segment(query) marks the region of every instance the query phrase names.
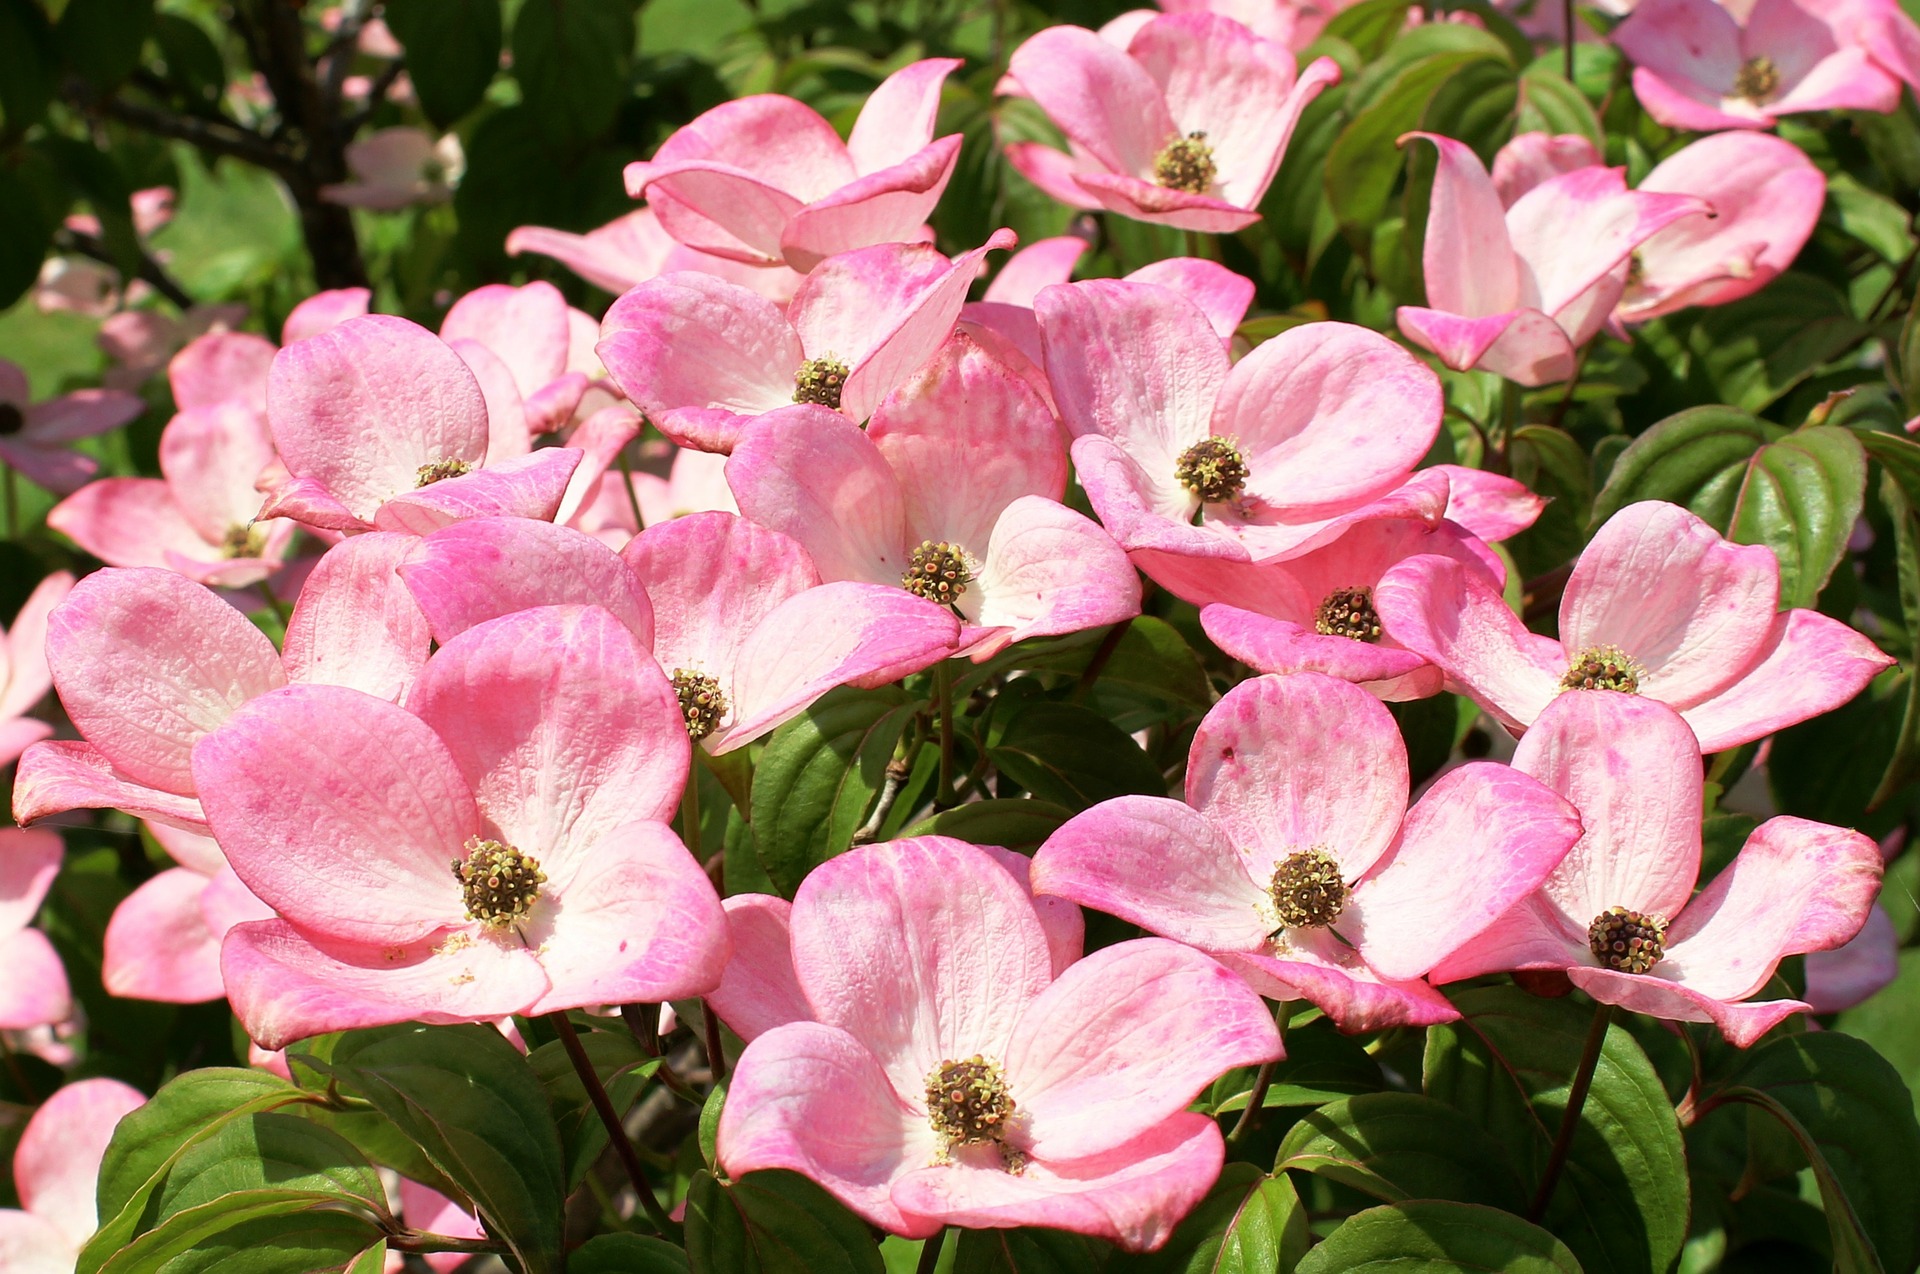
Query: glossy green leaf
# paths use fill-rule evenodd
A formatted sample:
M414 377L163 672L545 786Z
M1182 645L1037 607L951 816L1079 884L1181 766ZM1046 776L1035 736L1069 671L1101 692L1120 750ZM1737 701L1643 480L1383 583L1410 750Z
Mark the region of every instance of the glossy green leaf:
M1073 814L1065 807L1038 799L1012 798L968 803L933 815L901 831L901 837L932 835L948 836L978 844L1025 850L1035 849Z
M1658 422L1633 441L1616 459L1603 489L1596 495L1590 524L1596 528L1627 504L1645 500L1663 500L1684 505L1721 530L1728 525L1751 456L1785 431L1744 411L1724 406L1705 406L1688 409Z
M1122 685L1148 695L1203 707L1210 704L1214 696L1199 658L1178 630L1158 617L1142 615L1130 622L1096 674L1102 685ZM1082 674L1099 648L1107 630L1102 630L1070 648L1038 659L1017 661L1017 667Z
M847 850L884 782L885 768L917 707L896 690L864 691L842 687L775 731L757 762L751 787L751 826L756 856L771 880L789 897L813 867Z
M1516 134L1531 131L1543 131L1553 134L1579 134L1599 145L1604 141L1599 119L1585 96L1563 76L1561 52L1557 49L1526 67L1519 80L1520 101L1515 127Z
M12 172L0 167L0 310L9 307L35 283L57 222L46 216L33 188ZM4 43L5 33L0 31L0 43Z
M1689 1183L1680 1129L1661 1079L1630 1032L1616 1022L1609 1030L1563 1174L1543 1223L1575 1252L1588 1274L1636 1274L1668 1268L1686 1239ZM1424 1068L1425 1093L1462 1111L1504 1149L1527 1192L1537 1189L1593 1012L1567 1000L1537 998L1510 986L1469 988L1452 996L1464 1020L1429 1028Z
M289 1214L260 1216L214 1233L165 1263L164 1274L327 1274L348 1269L362 1254L379 1243L381 1232L364 1218L341 1212L306 1211Z
M617 1233L599 1235L583 1244L568 1256L567 1274L685 1274L690 1268L687 1252L665 1241L647 1236Z
M122 82L139 64L142 46L154 25L154 0L68 0L54 30L65 62L98 89L110 89Z
M1498 1146L1473 1118L1450 1106L1416 1094L1385 1092L1346 1098L1311 1111L1290 1130L1280 1146L1275 1169L1296 1169L1325 1177L1390 1203L1418 1198L1447 1199L1521 1212L1527 1204L1519 1178Z
M534 118L543 133L556 142L574 142L598 137L607 130L627 93L628 66L635 37L635 7L631 0L539 0L521 5L512 30L513 71Z
M1885 989L1862 1003L1841 1013L1835 1024L1836 1030L1867 1042L1900 1073L1902 1081L1915 1096L1916 1109L1920 1111L1920 948L1909 947L1899 953L1896 977Z
M171 1168L151 1204L160 1218L216 1201L225 1195L250 1191L300 1192L358 1204L377 1216L387 1213L387 1200L377 1172L350 1143L325 1127L287 1113L263 1112L225 1122L212 1135L193 1144Z
M16 138L42 117L54 93L57 81L59 55L52 24L48 20L43 6L32 0L0 0L0 139ZM7 200L0 197L0 209L7 208ZM1 291L0 304L10 303Z
M724 1185L704 1171L697 1173L686 1200L687 1252L693 1268L707 1274L801 1274L829 1270L860 1274L885 1274L877 1242L866 1225L820 1187L798 1174L784 1171L755 1172Z
M562 1043L556 1041L536 1047L526 1059L545 1087L556 1126L561 1136L569 1191L578 1187L587 1171L609 1143L606 1131ZM579 1040L616 1111L625 1115L661 1064L660 1059L648 1056L629 1032L622 1030L581 1030Z
M1132 794L1166 795L1167 785L1158 768L1135 741L1105 717L1081 705L1045 700L1032 700L1014 707L988 744L988 755L999 770L1040 799L1078 810L1117 796Z
M1582 1267L1568 1248L1547 1231L1506 1212L1481 1206L1443 1201L1414 1201L1366 1210L1349 1217L1299 1263L1298 1274L1441 1274L1453 1271L1497 1271L1501 1274L1582 1274Z
M1283 1274L1292 1271L1311 1243L1306 1213L1289 1179L1283 1174L1269 1176L1247 1162L1228 1162L1214 1188L1177 1227L1165 1245L1155 1253L1117 1254L1107 1267L1114 1274Z
M379 1241L382 1231L373 1219L355 1212L337 1212L328 1208L336 1197L323 1192L260 1188L226 1193L173 1213L114 1254L102 1268L102 1274L147 1274L170 1269L176 1259L217 1246L228 1231L249 1230L262 1222L277 1222L299 1227L307 1215L345 1216L360 1223L352 1232L360 1236L343 1244L355 1252Z
M214 108L225 89L227 78L224 61L219 49L205 30L197 23L175 13L161 13L156 20L154 39L164 61L166 80L186 101L201 109Z
M1322 32L1323 37L1342 39L1352 45L1356 51L1369 60L1380 55L1406 27L1408 13L1414 6L1405 0L1363 0L1336 13L1327 23Z
M1854 317L1846 298L1824 278L1789 271L1747 298L1701 311L1687 341L1719 400L1752 412L1764 410L1820 368L1856 347L1871 330Z
M393 34L405 49L407 70L425 114L442 128L450 126L478 104L499 67L502 44L501 5L495 0L385 0L382 13Z
M1027 1228L1006 1230L959 1230L951 1274L1089 1274L1106 1269L1111 1250L1107 1245L1081 1235L1047 1229Z
M1866 455L1854 432L1832 425L1800 430L1761 448L1751 460L1729 523L1729 537L1741 543L1762 544L1773 550L1781 565L1780 606L1812 607L1844 554L1863 505L1866 475Z
M329 1065L342 1087L365 1098L415 1142L433 1165L473 1201L489 1233L507 1244L528 1274L548 1274L561 1266L561 1211L566 1191L562 1147L545 1089L526 1060L492 1027L477 1025L436 1027L410 1026L347 1033L334 1049Z
M1829 178L1822 219L1871 249L1887 261L1898 264L1913 251L1912 218L1894 199L1863 186L1853 175L1842 173Z
M1916 1122L1912 1097L1898 1071L1866 1042L1835 1032L1810 1032L1776 1038L1746 1055L1727 1095L1758 1103L1782 1122L1809 1160L1818 1183L1839 1268L1850 1271L1911 1271L1920 1260L1920 1211L1914 1207L1914 1166L1920 1163L1920 1123Z

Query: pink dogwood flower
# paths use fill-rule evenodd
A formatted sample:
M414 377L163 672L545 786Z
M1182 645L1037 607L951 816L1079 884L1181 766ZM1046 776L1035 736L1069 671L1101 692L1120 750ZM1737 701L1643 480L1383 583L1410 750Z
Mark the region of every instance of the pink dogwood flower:
M1071 451L1078 476L1103 524L1140 567L1158 579L1162 563L1210 559L1245 563L1294 556L1331 541L1358 518L1388 515L1438 517L1448 498L1448 480L1435 474L1418 491L1397 495L1438 433L1442 408L1439 380L1412 355L1377 333L1346 323L1313 323L1283 332L1232 365L1218 332L1195 304L1167 288L1135 282L1097 280L1046 288L1036 299L1049 377L1061 418L1075 438Z
M708 275L680 272L646 282L617 300L605 316L597 355L629 398L674 442L706 451L730 452L751 418L797 402L814 402L861 422L946 341L987 252L1014 245L1012 232L1001 230L983 246L950 260L926 244L888 244L849 252L822 263L806 278L785 313L761 295Z
M1707 132L1731 128L1768 129L1783 115L1835 109L1861 109L1888 114L1898 106L1901 84L1852 40L1831 6L1794 0L1753 0L1724 6L1712 0L1642 0L1611 38L1634 64L1632 87L1650 116L1670 128Z
M331 203L380 211L393 211L417 204L448 201L464 170L465 159L458 135L450 133L436 140L429 132L409 125L384 128L346 146L345 158L355 180L322 186L320 196Z
M536 282L517 288L497 283L476 288L454 303L442 323L439 334L471 367L487 397L494 444L501 443L500 411L522 414L528 434L550 433L570 420L589 384L590 376L569 368L571 349L571 311L559 290L549 283Z
M1697 896L1703 804L1700 750L1682 717L1660 702L1602 690L1562 696L1545 710L1516 750L1512 765L1567 798L1580 812L1585 835L1535 893L1433 971L1437 983L1508 969L1558 968L1595 999L1660 1018L1714 1023L1735 1046L1748 1047L1779 1021L1809 1006L1793 999L1746 1002L1766 985L1782 957L1836 947L1861 930L1883 873L1877 846L1861 833L1784 815L1755 829L1731 864Z
M63 843L58 833L40 829L0 828L0 960L8 972L4 989L0 989L0 1030L17 1031L64 1022L72 1015L72 1000L63 962L45 935L31 926L63 860Z
M552 520L582 453L574 448L551 448L519 454L497 459L490 444L488 407L479 382L458 353L427 331L401 318L372 315L354 319L281 350L272 364L267 411L274 442L291 478L270 492L261 517L288 517L318 528L349 533L375 529L421 534L464 517L506 514Z
M227 931L240 922L273 918L273 911L253 896L228 865L216 841L209 836L150 821L145 828L179 865L163 870L139 886L115 908L105 931L101 982L111 995L171 1003L196 1003L222 998L225 993L220 967L221 943Z
M386 698L400 699L428 655L429 630L393 568L412 549L412 537L371 533L337 545L313 568L290 617L283 651L216 594L174 572L149 568L108 568L86 577L48 618L45 655L63 706L83 739L35 742L20 759L13 792L13 814L20 823L72 808L112 808L203 835L207 829L189 767L190 748L244 702L293 680L350 685Z
M1310 999L1347 1032L1454 1020L1458 1012L1420 978L1537 888L1580 835L1574 808L1535 780L1496 763L1470 762L1439 777L1410 809L1406 750L1392 716L1380 701L1351 683L1311 672L1243 681L1204 718L1191 746L1185 801L1134 795L1104 802L1066 822L1036 853L1033 888L1077 901L1211 953L1272 999Z
M1622 170L1599 167L1577 169L1539 183L1505 210L1492 179L1469 146L1435 133L1408 134L1434 142L1439 155L1422 258L1428 307L1401 306L1396 314L1401 333L1457 371L1480 367L1530 387L1567 379L1573 372L1578 349L1599 331L1627 285L1627 260L1635 248L1680 218L1712 211L1704 200L1686 195L1628 191Z
M76 582L71 574L61 570L42 579L16 615L10 630L0 630L0 768L11 765L28 746L53 734L53 725L28 715L53 685L44 647L49 613L64 600Z
M114 1130L122 1118L145 1103L146 1097L130 1086L114 1079L94 1078L66 1084L41 1105L28 1122L14 1151L12 1171L23 1209L0 1209L0 1267L12 1274L72 1274L80 1249L97 1229L96 1179Z
M932 139L942 84L959 59L937 58L914 62L886 78L869 97L845 142L820 114L792 98L771 94L749 96L715 107L673 133L649 162L630 163L625 172L628 194L648 199L665 231L683 245L706 253L755 264L783 263L805 274L829 257L870 246L914 240L947 185L960 151L960 135Z
M280 918L238 925L227 934L221 960L228 993L250 1036L269 1049L320 1032L410 1020L444 1023L701 994L718 982L727 955L725 921L712 885L666 824L688 775L689 753L674 690L634 635L610 613L597 607L542 607L478 625L439 648L403 708L347 687L291 686L253 700L193 748L193 771L213 832L238 875Z
M1217 1123L1184 1107L1207 1083L1228 1069L1281 1057L1281 1041L1260 1001L1226 969L1192 949L1149 937L1106 948L1057 973L1033 902L1011 873L986 852L963 842L928 836L855 849L817 868L801 885L791 909L791 966L811 1019L776 1026L755 1038L739 1060L718 1128L718 1158L730 1175L777 1168L801 1171L864 1218L894 1233L923 1238L949 1223L978 1229L1038 1225L1096 1235L1133 1250L1157 1248L1216 1179L1225 1151Z
M1891 917L1882 904L1874 902L1860 931L1837 947L1806 954L1804 965L1806 986L1803 998L1815 1014L1837 1013L1865 1002L1898 977L1900 937Z
M508 234L505 249L510 256L530 252L552 258L591 284L617 296L650 279L678 271L704 272L750 289L781 306L791 300L804 276L784 265L764 266L744 263L678 244L661 226L654 209L645 206L583 235L540 226L520 226Z
M1769 548L1729 543L1693 513L1662 501L1631 504L1607 520L1576 562L1560 602L1558 640L1531 634L1484 578L1443 557L1413 557L1390 570L1375 590L1375 606L1398 640L1442 668L1448 678L1517 736L1557 697L1576 687L1621 690L1660 700L1681 712L1707 754L1736 746L1844 704L1893 661L1853 628L1810 609L1778 611L1780 563Z
M896 586L962 614L961 650L979 661L1024 638L1075 632L1131 618L1139 613L1140 584L1124 553L1096 523L1063 506L1068 459L1048 406L1024 382L963 335L955 335L921 371L882 402L866 430L825 409L800 405L771 413L749 430L727 463L727 480L747 517L799 541L825 577Z
M1124 50L1084 27L1060 26L1041 31L1014 52L1004 87L1032 98L1064 132L1072 149L1065 153L1035 142L1007 146L1010 163L1045 192L1073 206L1114 210L1130 218L1204 232L1232 232L1252 225L1305 105L1341 76L1337 62L1320 57L1296 78L1296 60L1285 47L1260 38L1239 23L1204 11L1155 16L1132 32Z
M71 449L68 443L114 430L140 416L146 405L134 394L112 389L84 389L34 403L26 371L16 364L0 357L0 463L13 468L34 483L60 495L77 489L98 471L98 462Z
M156 373L166 366L174 354L198 337L212 331L235 330L247 318L247 306L241 302L218 305L195 305L178 317L153 308L124 310L105 319L96 335L96 344L116 363L101 376L109 390L136 392Z

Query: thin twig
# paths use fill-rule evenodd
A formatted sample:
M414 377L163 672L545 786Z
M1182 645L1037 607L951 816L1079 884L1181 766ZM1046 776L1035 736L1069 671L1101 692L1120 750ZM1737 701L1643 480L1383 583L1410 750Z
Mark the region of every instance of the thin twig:
M498 1254L506 1251L504 1244L493 1240L460 1238L424 1231L405 1230L385 1236L390 1249L406 1253L435 1253Z
M633 1145L572 1024L563 1011L547 1014L547 1020L553 1024L590 1100L598 1115L637 1195L640 1205L656 1230L663 1236L672 1236L678 1229L658 1200L650 1184ZM660 1070L667 1070L663 1062Z
M724 1082L727 1071L719 1020L713 1011L710 1001L703 1001L702 1009L705 1048L709 1059L709 1068L713 1083L718 1084Z
M183 312L195 304L194 300L177 281L171 278L154 258L143 247L140 252L139 267L135 276L147 283ZM108 252L101 240L90 234L64 227L56 235L56 244L61 250L81 255L117 268L118 264Z
M1537 1224L1546 1211L1563 1172L1611 1021L1613 1005L1602 1003L1597 1006L1581 1055L1574 1072L1565 1111L1541 1183L1528 1211L1527 1219Z
M886 820L912 768L912 762L917 753L917 746L907 758L890 760L886 767L881 794L872 813L852 837L851 845L863 845L873 840Z
M1110 627L1079 677L1071 696L1073 702L1077 703L1083 700L1117 649L1131 625L1132 618L1118 622Z
M258 134L226 121L216 121L141 106L117 97L94 99L71 92L68 96L83 109L96 109L114 120L156 135L187 142L215 154L229 156L283 174L291 165L291 159Z

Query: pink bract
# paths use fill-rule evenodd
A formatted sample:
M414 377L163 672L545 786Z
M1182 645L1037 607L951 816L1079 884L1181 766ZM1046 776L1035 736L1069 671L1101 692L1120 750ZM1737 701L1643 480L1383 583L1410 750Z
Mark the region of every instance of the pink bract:
M1082 27L1059 26L1037 33L1014 52L1004 86L1034 99L1069 139L1070 153L1032 142L1010 144L1007 157L1022 174L1053 197L1077 207L1103 207L1140 220L1204 232L1234 232L1259 220L1257 206L1272 181L1297 121L1308 102L1341 77L1337 62L1323 56L1297 77L1293 53L1229 19L1201 11L1152 17L1129 32L1125 49Z
M30 927L63 860L63 842L56 831L0 827L0 958L8 972L4 987L0 987L0 1030L22 1030L66 1021L73 1009L63 962L44 934Z
M14 1152L12 1171L23 1209L0 1209L0 1265L11 1274L72 1274L80 1248L98 1227L94 1183L118 1121L147 1100L140 1092L115 1079L93 1078L64 1085L33 1113Z
M1107 948L1056 973L1045 931L1025 888L987 852L962 842L927 836L856 849L819 867L801 884L790 913L792 976L810 1014L759 1033L739 1061L718 1130L718 1159L731 1175L782 1167L811 1176L864 1218L895 1233L921 1238L949 1223L980 1229L1040 1225L1098 1235L1135 1250L1158 1247L1216 1178L1224 1152L1217 1124L1184 1108L1200 1089L1227 1069L1281 1057L1279 1037L1258 998L1218 963L1176 944L1147 938ZM972 1066L1010 1104L1002 1135L961 1140L937 1129L928 1113L929 1093L955 1064Z
M606 314L597 353L616 383L674 442L708 451L729 452L752 417L804 400L822 403L860 422L945 342L988 251L1013 246L1012 232L997 231L984 246L949 260L928 244L888 244L849 252L824 262L806 278L785 313L761 295L708 275L680 272L644 283L618 300ZM802 382L818 382L808 398Z
M571 312L559 290L546 282L535 282L519 288L496 284L481 286L456 301L441 324L440 335L473 369L488 400L490 423L489 459L504 458L526 451L525 440L502 436L506 425L500 416L521 413L526 434L549 433L569 422L589 384L589 375L568 368L571 349ZM509 376L495 385L500 368Z
M1809 0L1752 0L1742 15L1711 0L1642 0L1611 38L1634 64L1633 89L1650 116L1667 127L1697 131L1771 128L1780 115L1847 108L1889 113L1898 105L1901 83L1849 38L1832 7Z
M918 373L881 404L865 431L822 407L796 406L768 414L747 432L727 463L726 476L746 517L798 540L826 578L895 586L955 607L967 621L960 647L978 661L1023 638L1067 633L1128 619L1139 613L1139 581L1124 554L1098 525L1060 504L1067 482L1067 456L1050 411L1024 381L959 333ZM930 569L957 577L933 582L923 573Z
M1540 182L1505 209L1492 179L1469 146L1437 134L1415 133L1436 146L1439 156L1422 254L1428 306L1402 306L1396 314L1401 333L1455 370L1479 367L1531 387L1563 380L1572 374L1578 349L1597 333L1627 286L1627 259L1637 246L1681 218L1711 210L1703 200L1686 195L1628 191L1622 170L1598 167L1576 169Z
M1376 606L1398 640L1439 666L1452 682L1518 735L1571 683L1595 676L1671 705L1687 722L1708 754L1754 740L1843 704L1893 661L1847 625L1811 610L1777 612L1780 563L1769 548L1729 543L1698 517L1675 505L1649 500L1628 506L1607 521L1576 562L1561 601L1558 641L1529 632L1485 579L1447 558L1411 558L1389 571L1375 591Z
M0 462L9 465L33 482L57 494L76 490L98 471L98 462L70 449L69 443L113 430L141 415L145 403L133 394L114 389L82 389L54 398L33 403L27 373L18 365L0 357Z
M1500 764L1470 763L1443 774L1409 810L1406 750L1392 716L1378 700L1348 682L1309 672L1244 681L1209 711L1191 745L1185 801L1134 795L1104 802L1066 822L1034 858L1033 885L1212 953L1269 998L1311 1000L1347 1032L1449 1021L1459 1014L1420 978L1537 888L1580 835L1574 808L1541 784Z
M942 194L958 157L960 136L932 139L942 83L960 60L941 58L914 62L891 75L871 93L846 142L816 111L791 98L770 94L746 97L715 107L675 132L648 162L630 164L625 171L628 194L648 199L666 232L684 245L709 254L757 264L784 263L805 274L830 256L874 245L912 241Z
M13 763L29 745L51 736L53 725L28 715L53 685L45 648L48 617L74 587L74 576L61 570L46 577L35 588L16 615L10 630L0 631L0 769Z
M162 871L138 887L115 908L104 937L102 984L114 996L172 1003L194 1003L222 998L225 993L220 967L220 947L226 932L239 922L272 919L273 911L253 896L230 868L212 837L149 821L145 829L180 865Z
M1714 1023L1732 1044L1745 1048L1784 1018L1809 1006L1795 999L1746 1002L1765 987L1782 957L1839 947L1864 925L1883 872L1877 846L1861 833L1784 815L1769 820L1754 831L1732 863L1695 897L1701 845L1702 773L1699 748L1682 718L1660 702L1598 689L1562 696L1546 709L1516 750L1513 765L1567 798L1580 812L1585 835L1538 890L1433 972L1436 983L1507 969L1560 968L1593 998L1657 1017ZM1600 958L1589 936L1617 909L1660 932L1656 945L1636 967L1623 967L1624 957Z
M605 609L575 606L526 610L470 629L441 647L425 667L405 709L346 687L292 686L252 701L193 749L194 774L215 836L240 877L280 918L237 925L226 937L221 960L229 996L252 1038L270 1049L318 1032L410 1020L444 1023L699 994L717 984L727 953L726 925L711 883L663 821L678 803L689 756L674 690L628 628ZM486 871L513 883L487 894ZM448 864L466 864L468 884Z
M679 245L661 226L653 208L645 206L583 235L540 226L522 226L509 233L504 250L510 255L532 252L553 258L590 283L617 296L650 279L678 271L704 272L751 289L779 305L790 301L804 276L785 266L756 266Z

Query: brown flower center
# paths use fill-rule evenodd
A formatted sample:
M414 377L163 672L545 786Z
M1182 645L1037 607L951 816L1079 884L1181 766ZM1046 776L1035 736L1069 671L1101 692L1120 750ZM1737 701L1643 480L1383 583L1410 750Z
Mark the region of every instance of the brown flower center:
M671 683L677 695L690 740L697 742L711 734L727 711L727 703L716 678L701 672L676 668L671 675Z
M1327 928L1335 922L1349 900L1350 890L1342 878L1339 865L1323 847L1317 846L1291 854L1278 864L1273 873L1269 891L1279 928Z
M1780 87L1781 79L1777 64L1769 57L1762 55L1747 59L1736 73L1733 89L1733 95L1758 105L1770 100Z
M468 917L494 928L506 928L524 919L531 911L547 878L536 860L501 842L473 837L467 843L468 856L464 861L454 860L451 865L455 877L460 883Z
M1320 635L1336 635L1367 643L1377 642L1382 633L1380 618L1373 604L1369 587L1337 589L1323 601L1316 612L1315 629Z
M1176 478L1205 503L1217 503L1232 500L1241 494L1249 474L1248 467L1237 446L1237 440L1231 437L1209 436L1187 448L1176 460Z
M472 471L472 466L466 461L456 458L444 458L418 466L416 489L425 487L446 479L464 476Z
M941 1140L937 1162L946 1162L953 1148L990 1143L995 1145L1007 1170L1017 1174L1025 1167L1026 1156L1006 1144L1005 1138L1016 1107L999 1066L976 1053L970 1059L945 1061L926 1077L926 1097L929 1123Z
M1206 142L1205 131L1195 131L1182 136L1175 136L1156 157L1154 164L1156 181L1160 186L1189 193L1204 194L1212 185L1217 173L1212 149Z
M902 586L911 593L941 605L953 605L965 594L968 584L974 580L973 568L965 551L958 546L948 543L923 540L912 552L907 570L902 575Z
M253 524L235 524L229 526L221 542L220 548L223 558L229 559L258 557L264 551L265 532Z
M849 373L847 365L829 354L803 363L795 377L796 387L792 401L799 403L810 403L838 410L841 406L842 392Z
M1638 693L1640 681L1645 672L1637 661L1614 645L1604 645L1585 649L1574 661L1560 683L1561 690L1611 690L1631 694Z
M1667 919L1659 914L1643 913L1616 906L1599 914L1591 923L1589 929L1589 946L1594 955L1609 969L1634 974L1646 973L1663 958Z

